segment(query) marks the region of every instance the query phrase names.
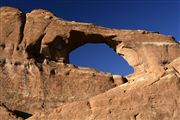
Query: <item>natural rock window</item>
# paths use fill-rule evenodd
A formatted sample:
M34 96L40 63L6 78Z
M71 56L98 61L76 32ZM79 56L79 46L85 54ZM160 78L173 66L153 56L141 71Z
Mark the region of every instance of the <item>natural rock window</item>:
M117 74L125 76L133 73L134 71L133 67L130 66L124 58L116 54L113 50L114 49L109 48L106 44L91 44L89 43L84 45L79 48L76 49L70 53L70 63L80 66L85 67L95 68L98 70L105 72L109 72L113 74Z

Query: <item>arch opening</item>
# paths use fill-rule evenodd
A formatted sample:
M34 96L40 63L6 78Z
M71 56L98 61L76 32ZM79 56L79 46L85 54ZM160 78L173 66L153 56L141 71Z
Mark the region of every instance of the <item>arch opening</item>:
M111 48L106 44L104 43L92 44L94 43L86 43L86 44L80 47L79 47L70 53L70 55L69 62L78 66L85 67L95 68L96 69L104 72L108 72L114 74L123 75L121 76L126 76L133 73L134 72L134 68L128 64L128 63L124 58L120 56Z

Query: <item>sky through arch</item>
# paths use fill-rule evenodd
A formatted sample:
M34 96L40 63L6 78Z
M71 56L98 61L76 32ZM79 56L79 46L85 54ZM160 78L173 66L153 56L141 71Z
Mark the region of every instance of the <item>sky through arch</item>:
M125 76L130 74L134 72L134 69L129 65L125 59L114 52L112 48L111 48L107 45L104 42L103 44L101 43L98 44L88 43L76 49L70 53L70 63L80 66L85 67L95 68L96 69L105 72L109 72L113 74L117 74Z

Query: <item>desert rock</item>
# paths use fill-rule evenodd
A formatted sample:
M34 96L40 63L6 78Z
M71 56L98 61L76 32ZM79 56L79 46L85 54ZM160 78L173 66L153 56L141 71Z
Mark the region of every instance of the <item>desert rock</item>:
M173 37L160 34L156 32L152 32L141 30L134 30L112 29L99 26L89 23L83 23L72 21L67 21L57 17L52 13L46 10L38 9L28 13L24 13L16 8L10 7L0 7L0 96L0 120L14 120L18 119L37 120L167 120L171 119L176 120L180 120L180 43L175 41ZM69 55L72 51L87 43L105 43L115 51L119 55L125 58L130 65L135 69L134 73L128 76L121 76L103 72L90 68L84 68L73 65L69 63Z

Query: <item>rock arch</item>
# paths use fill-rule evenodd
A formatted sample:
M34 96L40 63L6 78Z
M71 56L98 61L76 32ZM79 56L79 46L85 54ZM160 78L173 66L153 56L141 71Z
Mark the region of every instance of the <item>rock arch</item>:
M164 66L165 65L161 64L163 60L170 61L177 57L172 58L168 58L168 54L166 49L173 49L179 51L178 47L179 45L180 44L175 44L173 39L157 33L152 32L148 32L139 30L135 31L129 30L112 30L104 28L90 24L79 24L78 26L72 27L74 23L68 22L66 21L67 27L69 23L71 27L66 33L59 32L58 35L63 37L63 43L65 43L61 51L60 51L54 56L61 56L56 60L60 59L64 59L63 60L68 63L69 59L68 57L70 52L79 47L87 43L105 43L109 46L118 54L125 58L128 62L135 70L134 75L141 73L141 74L152 73L152 75L160 76L163 74L164 70ZM48 36L53 34L52 27L54 28L54 24L57 26L58 25L52 22L48 27L47 32L42 41L41 46L42 51L49 48L47 44L53 43L54 39L49 39L49 37ZM42 52L40 53L46 55L49 53L47 52ZM61 26L58 31L62 31L62 30ZM162 39L165 42L161 42ZM149 41L153 41L154 42L149 42ZM157 43L162 43L160 44ZM159 75L156 74L158 73Z
M125 58L128 62L135 70L134 75L140 73L144 74L149 73L156 76L161 76L164 72L165 63L169 63L176 58L180 56L179 52L179 43L175 41L173 37L160 34L157 32L150 32L142 30L134 30L112 29L107 28L99 26L89 23L81 23L73 21L67 21L57 17L52 13L48 11L39 9L40 10L34 10L26 15L19 10L15 8L7 7L1 7L1 17L3 22L7 15L7 11L9 11L8 14L12 17L6 20L13 20L18 22L12 22L12 26L16 26L15 29L12 27L6 29L7 24L2 24L3 31L1 31L1 47L0 51L3 58L6 56L10 59L12 55L14 61L27 61L27 59L35 59L37 55L42 56L43 59L48 59L56 61L60 61L68 63L68 57L70 52L75 49L84 44L89 43L105 43L111 47L115 52ZM14 34L17 36L13 38ZM8 35L5 33L11 33Z
M69 53L73 50L86 43L106 43L115 50L117 54L121 55L127 60L129 64L135 68L135 74L150 72L155 74L160 72L159 76L163 75L163 68L160 64L163 59L167 59L167 52L162 52L163 55L159 52L155 52L151 55L152 51L158 51L162 49L166 50L164 46L169 47L174 50L179 51L178 46L180 45L173 42L175 42L173 38L168 36L165 36L155 32L149 32L141 30L122 30L110 29L94 25L94 24L73 22L60 19L58 19L54 16L52 17L47 13L37 14L40 16L38 19L49 23L44 30L40 30L45 34L41 41L40 50L40 54L49 58L53 60L60 60L64 61L68 64L68 59ZM38 26L42 26L37 29L40 29L44 27L38 23L38 21L33 23L28 23L24 26ZM25 47L27 47L37 41L36 39L30 38L34 40L26 39L27 43ZM35 10L29 14L33 20L34 14L41 12L40 10ZM59 39L58 45L55 41L59 35L63 39ZM52 51L56 51L55 49L59 49L58 50L55 55L51 55ZM57 47L49 47L50 43L51 45L55 44ZM153 47L149 48L147 46L151 45L153 41ZM176 56L172 58L168 58L171 62ZM164 56L162 58L158 58L155 56ZM25 31L25 36L30 33ZM51 18L50 20L46 20L47 18ZM56 58L51 57L56 55ZM159 41L161 44L159 47ZM35 19L37 20L37 15ZM36 29L32 29L32 31L34 30ZM63 43L63 45L59 44ZM27 20L28 22L28 17Z

